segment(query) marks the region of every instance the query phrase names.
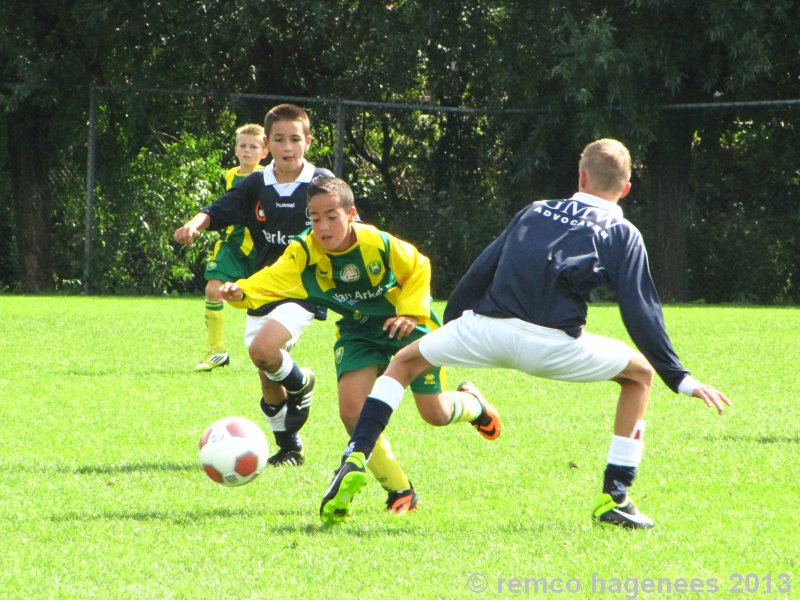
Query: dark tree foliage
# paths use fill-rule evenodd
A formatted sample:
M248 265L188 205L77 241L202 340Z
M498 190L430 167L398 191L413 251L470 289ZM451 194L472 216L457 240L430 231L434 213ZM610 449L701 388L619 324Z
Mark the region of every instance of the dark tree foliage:
M349 108L346 115L344 176L355 188L362 215L415 242L433 259L435 295L445 296L471 261L519 208L534 199L570 195L575 187L577 154L590 139L608 135L626 141L637 160L633 194L623 202L626 213L645 233L655 277L664 298L795 303L800 299L798 221L798 109L686 110L670 104L800 98L799 59L800 8L794 0L758 1L622 0L600 4L586 0L476 0L399 0L395 2L298 0L288 3L241 0L190 2L147 0L138 3L67 0L39 3L7 0L0 8L0 244L0 286L28 291L80 288L84 218L83 179L89 86L96 85L98 110L96 257L94 291L156 293L190 290L198 283L203 248L185 254L168 240L175 225L215 196L217 171L233 159L229 149L233 127L245 121L260 121L269 103L232 97L235 93L347 99L419 105L413 109ZM331 105L308 103L314 123L313 161L331 167L336 113ZM479 109L476 114L428 112L425 106ZM746 276L733 276L743 261L748 265ZM183 96L152 91L166 89L186 90Z

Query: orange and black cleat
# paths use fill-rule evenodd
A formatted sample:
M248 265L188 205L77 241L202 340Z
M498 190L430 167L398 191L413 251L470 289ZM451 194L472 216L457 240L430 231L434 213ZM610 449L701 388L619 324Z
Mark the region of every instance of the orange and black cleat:
M471 394L478 400L482 408L482 412L480 416L473 421L471 423L483 437L489 440L495 440L500 436L501 430L501 422L499 414L495 408L485 400L481 393L473 383L469 382L463 382L458 385L457 390Z
M419 501L419 498L412 486L408 489L390 492L387 499L386 503L388 511L395 514L400 515L410 512L416 509Z

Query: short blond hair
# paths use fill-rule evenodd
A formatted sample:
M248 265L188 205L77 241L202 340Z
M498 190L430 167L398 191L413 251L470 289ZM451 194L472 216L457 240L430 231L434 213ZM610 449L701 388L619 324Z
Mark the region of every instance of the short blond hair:
M631 156L625 145L614 139L604 138L595 141L587 145L582 152L579 164L579 169L588 173L591 186L598 190L609 192L619 192L631 178Z
M243 125L236 129L236 134L237 140L240 135L248 135L256 137L263 142L264 135L265 135L263 126L259 124L251 123Z

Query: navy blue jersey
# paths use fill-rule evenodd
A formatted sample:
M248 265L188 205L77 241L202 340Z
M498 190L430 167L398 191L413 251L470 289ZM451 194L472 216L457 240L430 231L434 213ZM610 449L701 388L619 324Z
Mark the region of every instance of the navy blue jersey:
M273 264L283 253L293 236L305 231L311 224L307 208L306 189L314 176L334 177L333 173L304 161L304 167L299 176L294 182L286 184L276 183L272 164L266 166L262 171L254 172L235 185L211 205L202 209L211 218L208 230L218 230L234 224L247 226L251 234L257 257L257 270ZM311 307L312 312L319 313L317 318L324 318L324 310L320 312ZM249 314L263 314L264 311L248 311Z
M294 183L280 184L275 181L273 168L270 164L262 171L254 172L229 190L211 205L202 209L211 219L208 230L220 230L231 224L246 225L250 231L256 251L258 269L270 265L280 256L288 245L291 237L302 232L310 226L306 200L306 189L311 180L318 175L333 177L333 173L326 169L316 167L306 162L300 175Z
M562 330L574 337L579 337L586 322L587 303L591 291L605 286L615 292L623 321L632 340L673 392L688 373L680 363L666 331L660 300L650 274L646 250L640 232L624 218L620 206L586 193L577 193L570 199L537 201L520 211L501 235L482 252L451 294L444 316L445 322L458 317L466 310L491 317L516 318L542 326Z

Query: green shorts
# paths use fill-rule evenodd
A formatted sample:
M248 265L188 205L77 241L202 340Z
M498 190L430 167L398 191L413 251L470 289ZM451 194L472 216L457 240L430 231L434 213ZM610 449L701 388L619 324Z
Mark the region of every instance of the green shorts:
M245 255L240 248L232 244L231 240L227 239L218 241L215 245L214 250L206 265L204 276L206 280L216 279L226 282L247 278L257 270L256 253L253 249L249 255Z
M394 354L407 345L417 340L430 331L427 325L417 326L411 334L402 340L391 339L382 328L384 319L371 319L366 324L360 324L341 320L337 322L337 340L334 346L334 351L337 380L341 378L343 374L376 365L380 374L385 370ZM410 385L412 392L424 394L436 394L443 390L445 383L444 367L434 367L417 377Z

